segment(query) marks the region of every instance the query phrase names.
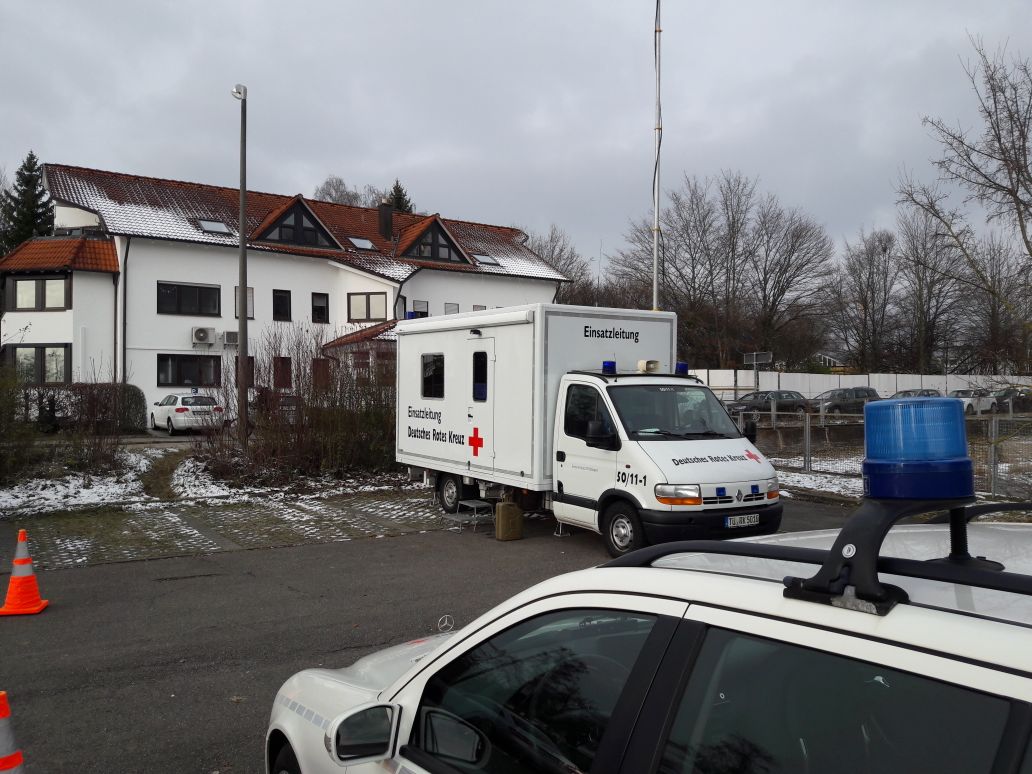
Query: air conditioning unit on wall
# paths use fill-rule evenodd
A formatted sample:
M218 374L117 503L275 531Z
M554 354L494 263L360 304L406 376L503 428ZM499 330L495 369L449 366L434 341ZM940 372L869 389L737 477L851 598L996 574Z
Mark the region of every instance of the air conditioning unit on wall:
M191 342L195 345L204 345L211 346L215 343L216 331L214 328L204 327L194 327L191 331Z
M225 346L237 346L239 341L239 332L234 330L227 330L223 332L223 342Z

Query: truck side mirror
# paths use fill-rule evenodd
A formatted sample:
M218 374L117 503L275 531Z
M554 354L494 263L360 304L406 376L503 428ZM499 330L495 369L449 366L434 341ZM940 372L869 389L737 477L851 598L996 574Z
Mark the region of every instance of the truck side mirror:
M755 444L757 439L757 424L755 420L749 420L745 422L744 430L744 434L749 442Z
M610 450L618 450L621 446L620 441L615 432L604 432L602 420L590 420L587 425L586 443L588 447L605 449Z

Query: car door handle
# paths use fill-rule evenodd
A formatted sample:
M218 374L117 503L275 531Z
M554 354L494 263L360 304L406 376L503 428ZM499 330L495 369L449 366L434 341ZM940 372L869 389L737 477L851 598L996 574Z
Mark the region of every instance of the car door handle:
M557 451L556 454L556 460L560 462L564 462L566 459L566 455L564 451Z

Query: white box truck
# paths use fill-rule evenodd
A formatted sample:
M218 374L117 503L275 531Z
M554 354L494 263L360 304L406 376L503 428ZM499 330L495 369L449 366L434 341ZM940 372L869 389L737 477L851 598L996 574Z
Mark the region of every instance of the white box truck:
M600 532L614 557L652 542L693 538L719 538L776 532L782 510L775 470L740 431L714 393L676 365L676 316L672 313L543 304L534 304L398 322L397 329L397 461L425 475L437 488L444 511L454 513L462 499L498 496L510 488L522 506L550 509L559 522Z

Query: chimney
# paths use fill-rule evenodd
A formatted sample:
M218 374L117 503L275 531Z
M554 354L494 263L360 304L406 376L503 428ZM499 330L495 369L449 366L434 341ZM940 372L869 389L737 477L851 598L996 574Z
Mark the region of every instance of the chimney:
M385 199L379 205L378 211L379 217L379 232L382 237L389 241L393 239L393 207L392 203Z

